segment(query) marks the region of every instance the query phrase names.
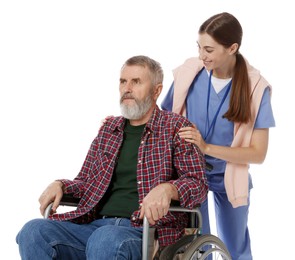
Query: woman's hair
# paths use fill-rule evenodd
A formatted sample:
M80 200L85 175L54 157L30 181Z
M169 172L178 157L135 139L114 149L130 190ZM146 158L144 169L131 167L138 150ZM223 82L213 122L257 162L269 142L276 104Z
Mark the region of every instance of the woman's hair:
M160 63L146 56L140 55L138 56L134 56L130 58L124 63L123 67L126 66L138 65L139 66L146 67L149 69L151 77L151 80L154 86L158 84L162 84L163 82L163 71L161 66Z
M238 47L236 54L236 63L233 76L232 83L232 88L231 92L229 108L227 112L222 116L230 121L235 122L247 123L251 118L251 108L250 110L251 97L250 82L247 69L246 62L243 56L239 53L239 49L241 45L242 40L243 32L242 28L238 20L232 15L228 13L224 12L215 15L206 20L199 28L199 34L203 34L206 33L212 37L216 42L222 45L226 48L229 48L232 44L237 43Z

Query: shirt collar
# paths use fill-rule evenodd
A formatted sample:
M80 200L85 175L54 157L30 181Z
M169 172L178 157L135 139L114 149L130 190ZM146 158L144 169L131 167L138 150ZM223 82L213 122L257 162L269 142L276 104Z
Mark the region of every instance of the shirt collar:
M146 127L147 130L151 130L151 132L157 131L158 126L160 121L161 115L161 114L160 110L158 106L156 106L153 112L149 121L147 122Z

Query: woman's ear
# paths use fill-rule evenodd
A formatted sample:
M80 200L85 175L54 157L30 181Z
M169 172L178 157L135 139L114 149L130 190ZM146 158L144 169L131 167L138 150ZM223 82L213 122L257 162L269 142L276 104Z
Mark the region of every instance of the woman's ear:
M233 43L228 49L229 50L229 54L236 54L239 48L239 45L237 43Z

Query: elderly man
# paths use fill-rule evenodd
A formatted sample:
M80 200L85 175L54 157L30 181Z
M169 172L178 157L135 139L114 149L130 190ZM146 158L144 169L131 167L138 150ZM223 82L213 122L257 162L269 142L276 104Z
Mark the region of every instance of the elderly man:
M97 136L92 143L80 172L74 180L56 180L47 187L39 198L41 215L49 204L53 201L52 214L49 219L35 219L26 223L17 236L20 254L22 259L109 259L141 259L142 231L142 220L145 215L150 224L156 226L160 246L163 247L174 242L182 236L187 222L187 214L179 212L167 212L172 201L177 201L183 207L192 208L206 199L208 189L205 177L205 163L203 155L197 146L187 142L179 137L178 132L180 128L192 125L189 121L183 117L174 113L160 110L156 103L162 89L163 77L163 72L159 63L146 56L135 56L127 60L122 67L119 85L122 116L108 118L101 128ZM77 209L70 212L58 214L55 213L63 194L71 194L75 197L81 198Z

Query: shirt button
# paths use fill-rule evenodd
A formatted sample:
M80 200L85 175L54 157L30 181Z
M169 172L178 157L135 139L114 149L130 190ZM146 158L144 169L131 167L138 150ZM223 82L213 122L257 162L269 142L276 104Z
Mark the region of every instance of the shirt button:
M137 219L133 216L132 219L134 221Z
M143 161L139 160L138 159L138 163L141 163Z
M143 142L145 141L141 141L141 144L145 143Z
M140 184L143 182L139 181L136 183Z

